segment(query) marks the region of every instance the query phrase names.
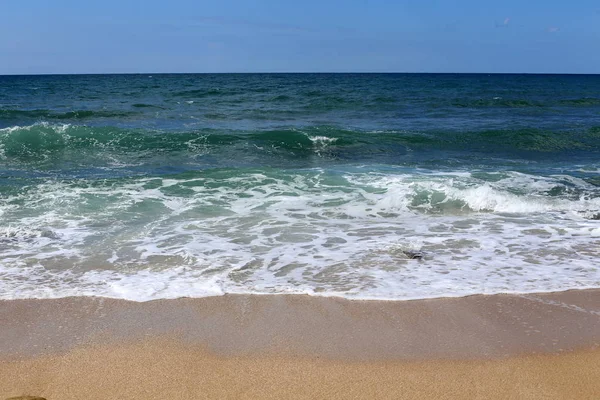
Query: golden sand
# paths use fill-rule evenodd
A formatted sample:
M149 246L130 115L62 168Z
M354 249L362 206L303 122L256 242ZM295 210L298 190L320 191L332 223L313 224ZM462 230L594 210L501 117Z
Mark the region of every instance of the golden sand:
M139 303L102 299L81 298L0 302L0 399L28 395L53 400L86 399L202 399L207 398L262 399L600 399L600 353L597 349L600 338L600 291L593 290L522 296L503 295L401 302L362 302L295 296L228 296L205 299L186 299Z
M5 397L27 394L35 394L50 400L134 399L161 400L220 398L241 399L479 399L598 399L600 395L600 351L576 352L560 355L521 356L501 360L439 361L386 361L354 362L292 357L234 357L218 356L182 343L163 340L147 340L134 344L79 348L59 356L42 356L29 360L0 363L0 393Z

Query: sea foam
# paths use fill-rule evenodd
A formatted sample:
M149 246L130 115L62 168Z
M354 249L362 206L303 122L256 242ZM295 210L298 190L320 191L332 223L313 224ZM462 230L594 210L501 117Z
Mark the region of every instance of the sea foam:
M232 293L296 293L366 299L409 299L489 293L547 291L600 286L598 222L589 216L600 211L598 189L582 180L560 175L545 177L514 172L493 173L398 173L352 170L327 171L318 169L301 171L271 171L239 173L200 173L168 178L133 178L101 183L77 180L42 183L1 200L4 225L0 227L0 246L4 254L0 268L0 297L4 299L80 295L96 295L140 301L185 296L199 297ZM409 256L418 251L419 258Z

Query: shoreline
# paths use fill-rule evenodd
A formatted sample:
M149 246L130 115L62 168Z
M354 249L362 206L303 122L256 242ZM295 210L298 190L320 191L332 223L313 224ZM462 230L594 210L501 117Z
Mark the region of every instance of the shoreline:
M55 399L91 399L120 398L177 399L226 397L231 398L511 398L568 398L577 392L577 398L590 398L600 391L600 288L524 295L503 294L401 301L351 300L303 295L230 295L192 299L156 300L142 303L93 297L0 301L0 399L26 394Z
M469 359L502 357L533 353L551 353L600 346L600 288L544 293L477 295L415 300L349 300L344 298L303 295L245 295L231 294L220 296L155 300L143 302L97 297L70 297L55 299L0 300L0 357L43 354L38 349L61 352L78 346L117 341L135 341L143 338L177 336L192 343L204 343L210 348L227 355L254 352L293 355L325 355L345 359L431 359L446 358ZM336 344L342 339L349 343L343 350ZM331 351L321 354L323 347L328 347ZM274 346L283 339L285 346Z
M446 294L432 296L418 297L402 297L398 298L376 297L345 296L337 292L331 292L331 294L324 292L293 292L289 293L283 292L221 292L196 296L194 295L184 295L179 297L151 298L143 300L137 300L132 298L111 296L107 295L82 295L78 294L52 297L0 298L0 303L4 302L19 301L42 301L84 298L96 299L100 299L138 303L149 303L159 301L196 300L234 296L265 297L276 296L303 297L333 299L355 302L403 302L437 300L465 298L482 296L486 297L493 296L513 296L544 295L551 295L560 293L573 292L600 291L600 286L582 286L578 287L569 287L557 290L544 290L524 292L519 291L509 292L509 291L486 293Z

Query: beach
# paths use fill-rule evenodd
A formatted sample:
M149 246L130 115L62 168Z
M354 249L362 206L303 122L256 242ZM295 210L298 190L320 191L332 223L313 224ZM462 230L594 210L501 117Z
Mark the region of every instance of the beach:
M51 400L110 399L296 398L355 399L598 399L600 395L600 99L599 75L339 73L179 74L131 74L0 76L0 400L27 395Z
M600 2L527 2L319 1L133 2L108 0L100 2L5 1L0 4L0 243L0 400L192 400L201 399L600 400L600 21Z
M600 290L579 290L543 294L474 296L407 301L351 301L339 298L289 295L231 295L203 298L135 302L92 297L0 301L0 399L31 394L49 399L108 399L297 398L446 398L593 399L600 393Z

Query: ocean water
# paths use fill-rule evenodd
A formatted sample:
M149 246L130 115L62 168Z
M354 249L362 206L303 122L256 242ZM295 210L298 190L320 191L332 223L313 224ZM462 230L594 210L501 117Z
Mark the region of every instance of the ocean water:
M99 296L139 300L238 293L297 293L365 299L407 299L505 292L525 293L600 286L600 76L520 75L323 74L201 74L179 75L0 76L0 299Z

